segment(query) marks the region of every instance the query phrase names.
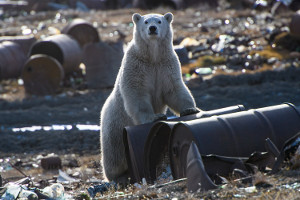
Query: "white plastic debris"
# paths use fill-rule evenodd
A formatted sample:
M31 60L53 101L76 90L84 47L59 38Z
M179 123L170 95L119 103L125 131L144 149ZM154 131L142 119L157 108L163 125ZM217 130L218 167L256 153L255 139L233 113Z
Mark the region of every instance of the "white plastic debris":
M62 200L66 199L64 197L64 189L63 185L59 183L56 183L50 186L45 187L42 191L42 193L46 195L50 198L58 200Z
M257 190L255 186L251 186L243 189L246 191L244 192L251 193L257 192Z
M7 184L3 187L7 189L6 190L4 194L0 197L1 200L12 200L19 199L24 200L22 199L38 200L38 198L37 194L31 191L27 190L27 187L13 183L9 183Z
M58 184L59 183L63 183L67 184L75 182L79 182L79 180L71 177L64 172L60 170L59 171L59 175L57 179Z
M144 186L147 185L146 179L144 178L142 178L142 183Z

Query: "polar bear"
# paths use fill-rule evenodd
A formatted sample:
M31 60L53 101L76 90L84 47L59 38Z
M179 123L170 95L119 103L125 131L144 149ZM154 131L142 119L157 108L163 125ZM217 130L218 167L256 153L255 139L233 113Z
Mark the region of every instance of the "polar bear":
M164 15L156 14L149 14L142 16L136 12L132 17L134 25L133 38L126 50L119 70L113 90L103 106L100 118L100 129L101 163L104 177L110 181L123 182L128 178L128 168L125 155L125 150L123 142L123 127L152 122L161 119L166 119L165 115L167 107L176 114L184 115L196 113L200 111L196 106L191 93L183 82L182 77L179 60L173 48L173 33L171 23L173 19L173 13L168 13Z

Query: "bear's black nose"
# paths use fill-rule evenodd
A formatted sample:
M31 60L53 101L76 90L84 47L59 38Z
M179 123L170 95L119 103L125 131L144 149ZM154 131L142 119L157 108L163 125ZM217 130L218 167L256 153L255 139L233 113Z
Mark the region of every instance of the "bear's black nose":
M149 28L150 34L154 34L156 32L157 28L156 26L150 26Z

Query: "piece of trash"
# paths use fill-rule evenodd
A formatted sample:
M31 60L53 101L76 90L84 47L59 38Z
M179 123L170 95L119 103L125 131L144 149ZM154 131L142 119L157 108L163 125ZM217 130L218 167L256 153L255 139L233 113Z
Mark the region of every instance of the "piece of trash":
M163 169L162 173L158 176L157 176L156 180L157 178L157 182L161 182L172 181L173 179L171 169L169 164L167 164L167 166ZM162 165L162 163L159 163L159 165ZM165 162L163 165L166 164Z
M25 55L28 55L28 53L33 43L36 42L36 38L32 35L27 35L29 36L1 36L0 38L0 42L9 41L17 44L20 45L20 46L23 51Z
M294 105L286 103L288 104L283 104L234 113L207 118L203 118L176 124L172 130L171 138L169 141L170 159L172 174L175 179L185 177L186 157L187 148L184 144L190 143L195 140L202 154L206 155L213 154L224 156L237 157L249 157L254 151L261 152L265 151L265 139L269 137L272 141L276 141L275 145L281 148L287 139L295 135L300 129L300 117L299 112ZM254 162L258 158L258 162L263 161L260 168L271 162L268 162L269 155L264 155L254 158ZM269 125L268 128L262 124L267 121ZM274 158L271 154L270 161L274 160ZM159 135L158 131L154 134ZM262 116L262 118L257 116Z
M144 186L147 185L146 179L144 178L142 178L142 183Z
M161 188L166 186L175 184L181 182L183 182L187 180L187 178L182 178L180 179L179 179L165 183L156 185L149 186L149 188Z
M220 34L218 43L213 44L211 48L214 52L222 52L220 53L224 52L224 50L226 47L226 45L234 40L234 37L227 35L221 35Z
M2 193L1 199L6 200L22 199L34 200L38 200L38 198L37 194L31 191L29 191L27 187L14 183L9 182L9 183L4 186L5 191L3 195Z
M8 199L8 200L12 199L16 199L21 191L22 190L21 186L16 184L10 183L7 184L3 187L7 189L6 190L5 192L1 197L1 199Z
M246 198L246 195L238 194L237 194L232 195L236 198Z
M266 0L256 0L254 6L255 7L260 6L265 7L269 4L268 3Z
M293 155L290 161L292 165L292 169L296 169L300 168L300 146L298 146L298 147L294 155L294 157Z
M47 195L49 198L59 200L63 200L64 196L64 189L63 185L59 183L54 183L56 184L53 184L44 188L41 192L43 193L41 194Z
M204 111L196 114L178 118L179 117L170 119L165 122L161 122L144 124L136 126L125 127L124 133L125 146L126 158L128 163L131 163L129 169L131 176L131 182L140 182L143 177L146 177L148 183L154 182L157 178L156 169L159 164L160 158L163 151L168 147L171 131L173 126L179 122L177 121L183 121L209 117L209 116L225 114L237 112L245 110L244 106L240 105L218 109L209 111ZM139 153L144 151L144 154ZM143 165L143 161L145 162Z
M87 44L92 43L96 43L100 41L99 33L98 32L96 28L90 23L82 19L78 18L73 20L63 28L61 32L69 35L76 39L79 44L81 47L82 48Z
M252 193L257 192L256 186L249 186L251 187L241 188L245 190L244 191L248 193Z
M291 159L293 155L297 152L297 150L300 145L300 132L290 138L286 140L284 146L283 146L279 156L278 156L276 161L273 167L271 172L274 173L278 172L280 170L281 166L285 160L287 161Z
M33 200L37 200L39 199L37 194L34 192L27 190L22 190L19 194L18 199L19 199L23 200L21 199Z
M89 187L87 190L90 196L93 198L95 197L97 193L101 193L102 194L107 191L111 188L117 189L117 184L114 182L104 182L104 183L97 185Z
M207 75L212 74L212 69L208 67L205 68L205 67L201 68L197 68L195 71L196 74L201 75Z
M26 60L26 56L20 45L14 42L7 41L3 41L5 42L0 43L0 61L1 59L0 68L0 80L14 78L19 78L21 74L24 63Z
M56 35L53 35L46 38L42 40L37 41L32 47L29 54L32 56L32 55L41 54L49 56L56 59L62 66L65 74L69 74L73 72L74 70L78 69L81 62L82 52L81 48L78 42L71 36L64 34L60 34Z
M299 133L296 138L291 141L289 142L291 143L286 143L288 144L284 147L283 151L284 150L285 155L285 159L289 159L296 153L298 148L299 148L300 144L300 133Z
M300 188L300 183L296 182L295 183L287 184L285 184L281 186L282 188L291 189L295 189Z
M199 190L200 189L206 191L212 189L216 189L217 185L213 183L213 182L205 170L205 168L199 152L198 148L194 142L192 142L189 148L187 155L187 166L186 172L187 180L187 187L189 192L195 192Z
M188 47L193 46L197 46L201 43L200 42L193 38L188 37L184 39L183 39L180 44L180 46Z
M47 157L41 159L41 164L42 168L46 170L55 169L60 169L62 167L62 163L60 158L57 156L51 156Z
M22 81L23 79L25 89L27 94L44 95L55 94L61 85L62 81L64 77L64 70L62 66L55 58L42 54L37 54L30 57L23 68L22 75Z
M138 183L135 183L133 184L136 188L141 189L142 187L143 186Z
M86 72L86 76L87 84L89 88L108 88L113 86L123 57L123 48L116 49L111 45L107 43L101 41L96 43L90 43L85 45L83 51L83 62L85 66Z
M81 180L76 179L71 177L61 170L59 170L59 175L57 179L57 182L60 183L69 184L74 182L78 182Z

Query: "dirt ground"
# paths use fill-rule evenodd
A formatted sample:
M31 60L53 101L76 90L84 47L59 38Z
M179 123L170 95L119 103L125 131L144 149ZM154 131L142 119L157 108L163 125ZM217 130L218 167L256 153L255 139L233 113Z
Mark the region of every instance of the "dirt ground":
M103 103L110 93L112 89L89 89L84 86L82 88L66 86L56 95L46 96L34 96L26 95L23 86L18 84L18 80L2 80L0 84L0 166L3 184L21 179L25 174L33 178L33 182L40 187L50 185L55 181L58 175L58 170L41 170L39 158L51 153L58 154L62 161L62 170L70 175L81 180L80 183L65 185L66 192L77 197L83 199L82 194L87 193L86 188L98 182L101 178L99 159L99 130L81 130L76 125L80 124L89 125L99 125L99 116ZM265 63L259 62L255 70L249 69L243 72L244 66L237 68L232 67L233 71L218 73L209 76L197 77L186 82L195 98L198 107L204 110L210 110L238 104L242 104L248 109L270 106L288 102L300 107L300 74L299 61L296 56L276 60L276 67L271 67L272 70L261 70ZM230 34L234 27L239 27L239 18L244 25L247 20L251 27L250 29L239 28L236 33L232 33L236 39L246 35L250 40L261 41L260 45L264 47L268 45L266 39L270 35L264 35L263 30L270 26L277 28L287 27L293 12L274 15L269 23L263 16L269 15L267 11L221 9L217 11L198 9L193 8L179 11L171 10L175 16L173 25L175 42L180 43L184 38L189 37L199 40L208 40L212 42L206 44L211 45L217 42L216 38L222 34ZM130 187L121 194L110 191L111 197L128 198L146 198L169 199L175 198L182 199L188 198L223 199L233 198L242 199L248 198L259 199L296 199L300 197L299 171L284 170L278 174L264 177L272 186L268 188L258 188L250 193L233 184L228 184L225 188L203 193L193 194L186 193L185 182L153 189L149 186L140 188ZM115 31L119 30L126 35L124 42L128 42L132 38L131 14L138 11L142 13L155 12L163 13L170 10L164 7L153 11L138 10L94 11L89 12L67 11L56 11L36 13L36 15L17 16L2 22L0 28L2 33L19 35L22 25L32 30L42 23L47 27L53 27L60 30L65 24L65 20L80 17L96 25L102 41L116 41L119 36ZM14 128L38 126L50 126L53 125L72 125L66 130L53 130L21 131ZM49 35L49 29L42 29L35 36ZM233 53L228 53L225 65L228 64ZM226 18L233 23L228 26L223 25ZM209 31L203 30L204 24ZM254 20L253 24L250 23L250 18ZM240 54L243 59L247 59L244 55ZM107 198L108 193L101 197ZM222 20L219 26L217 20ZM196 25L202 23L202 28ZM250 54L250 49L245 54Z

